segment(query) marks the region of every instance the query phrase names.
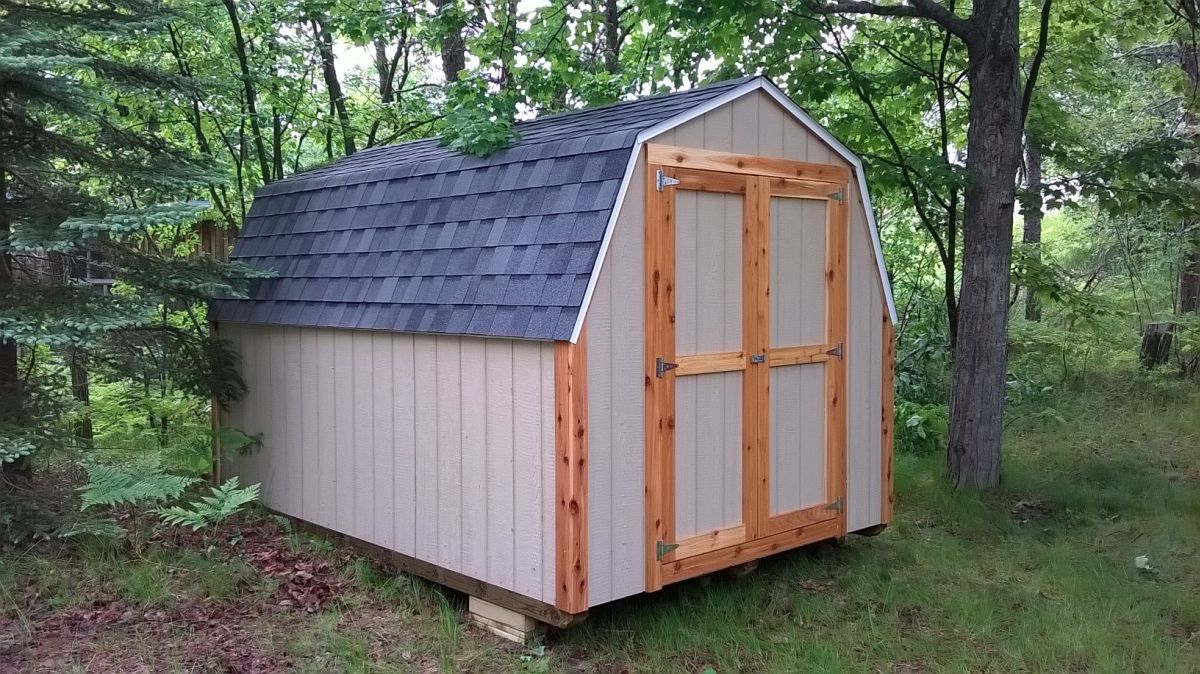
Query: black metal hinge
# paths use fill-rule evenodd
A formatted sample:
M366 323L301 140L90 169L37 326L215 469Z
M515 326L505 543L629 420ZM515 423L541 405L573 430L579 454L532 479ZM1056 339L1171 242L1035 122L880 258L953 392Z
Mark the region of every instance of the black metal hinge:
M838 512L842 512L843 508L843 504L842 497L839 497L832 502L827 504L826 509L832 511Z
M830 349L825 352L826 355L840 359L843 357L843 346L841 342L834 347Z
M676 369L679 364L665 361L661 356L656 359L656 376L659 378L663 378L666 372Z
M830 200L836 201L840 203L844 201L844 191L840 189L827 195Z

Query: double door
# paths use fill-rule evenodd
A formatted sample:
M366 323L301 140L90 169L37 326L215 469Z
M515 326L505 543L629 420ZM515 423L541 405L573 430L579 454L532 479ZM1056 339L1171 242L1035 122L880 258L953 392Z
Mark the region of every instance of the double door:
M809 542L844 535L845 415L844 411L846 191L845 174L833 167L650 145L646 205L646 462L647 590Z

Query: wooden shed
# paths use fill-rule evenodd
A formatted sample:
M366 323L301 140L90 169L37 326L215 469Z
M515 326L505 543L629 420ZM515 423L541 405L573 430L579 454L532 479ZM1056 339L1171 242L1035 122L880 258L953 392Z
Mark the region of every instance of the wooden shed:
M250 299L215 302L211 317L219 336L237 345L250 394L218 421L263 436L261 451L220 457L220 471L260 483L270 509L362 542L412 572L552 624L566 625L597 605L817 541L879 531L890 519L894 306L860 161L767 79L753 76L670 94L520 122L515 145L482 159L453 152L431 139L372 149L264 187L257 194L232 257L278 274L255 284Z

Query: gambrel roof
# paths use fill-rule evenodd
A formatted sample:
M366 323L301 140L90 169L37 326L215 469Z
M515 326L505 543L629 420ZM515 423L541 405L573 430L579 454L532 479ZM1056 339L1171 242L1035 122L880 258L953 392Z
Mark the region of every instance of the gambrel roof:
M248 300L217 300L210 311L212 320L278 325L474 335L551 340L575 340L641 143L650 137L749 92L764 88L854 164L866 199L859 161L764 78L746 77L679 92L544 117L516 124L519 141L483 159L450 150L433 138L365 150L330 164L260 188L231 256L253 267L274 270L278 276L253 283ZM881 272L882 258L871 220ZM890 289L883 274L885 293L891 306Z

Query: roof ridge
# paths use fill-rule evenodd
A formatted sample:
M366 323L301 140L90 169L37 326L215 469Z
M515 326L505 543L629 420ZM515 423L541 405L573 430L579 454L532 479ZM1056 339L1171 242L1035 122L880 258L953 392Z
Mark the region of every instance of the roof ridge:
M715 89L724 89L731 88L762 77L762 75L747 75L740 77L716 81L685 89L652 94L631 99L616 101L606 104L556 112L516 122L514 126L519 130L523 126L528 126L550 121L557 121L574 116L612 110L624 106L630 106ZM436 135L362 149L353 155L343 156L333 161L321 164L270 183L277 186L292 184L318 177L317 172L328 170L355 158L379 154L386 150L395 151L408 147L436 142L440 145L441 135ZM345 174L364 172L379 167L363 166L358 168L345 167ZM529 146L553 142L560 140L551 138L524 141ZM523 140L518 136L517 141L514 145L521 144ZM498 148L498 152L510 148Z

